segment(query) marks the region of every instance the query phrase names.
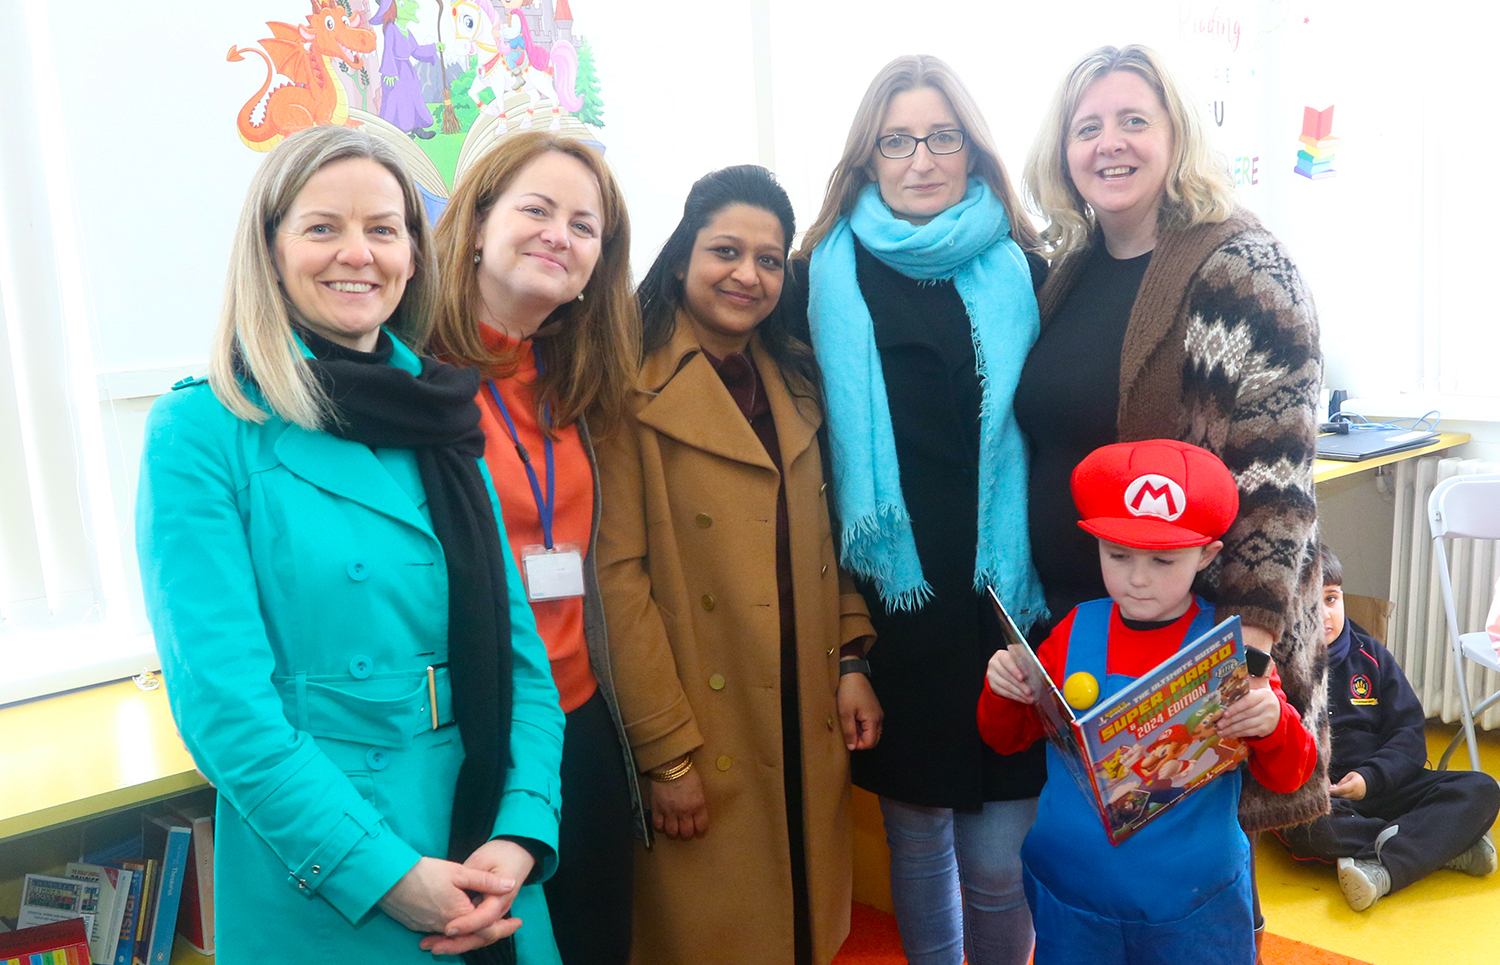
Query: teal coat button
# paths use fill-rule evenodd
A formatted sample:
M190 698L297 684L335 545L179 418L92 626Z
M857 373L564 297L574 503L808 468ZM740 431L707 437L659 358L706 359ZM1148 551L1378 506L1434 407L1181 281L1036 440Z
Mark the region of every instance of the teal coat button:
M364 581L369 575L367 565L362 561L352 561L347 564L346 569L347 574L350 579L357 582Z
M367 752L366 759L368 767L373 771L379 771L385 769L389 763L386 751L378 748L372 748Z
M350 661L349 668L350 675L357 679L363 680L370 676L373 666L372 660L368 656L358 655Z

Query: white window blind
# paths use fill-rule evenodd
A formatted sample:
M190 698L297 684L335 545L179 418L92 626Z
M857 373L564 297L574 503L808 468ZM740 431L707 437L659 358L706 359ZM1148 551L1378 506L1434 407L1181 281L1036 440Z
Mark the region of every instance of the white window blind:
M26 5L25 24L0 37L0 89L8 91L0 115L0 209L0 703L135 673L149 644L128 622L122 552L105 457L90 335L90 312L75 228L68 159L60 136L64 115L57 94L47 20L42 5Z

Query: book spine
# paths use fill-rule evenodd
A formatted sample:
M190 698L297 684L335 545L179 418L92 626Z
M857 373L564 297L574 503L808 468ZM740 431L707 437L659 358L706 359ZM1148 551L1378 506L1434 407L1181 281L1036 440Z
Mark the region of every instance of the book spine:
M174 937L182 884L191 834L191 829L180 825L168 828L166 849L164 854L159 895L154 915L148 965L169 965Z
M160 871L160 860L149 857L146 861L146 870L135 941L135 946L132 953L132 962L144 965L147 959L154 911L159 891L158 886Z
M114 965L131 965L131 959L138 920L143 876L140 870L124 869L123 873L129 875L124 904L119 925Z
M178 812L177 817L192 827L192 837L184 877L182 894L177 923L178 932L195 950L205 955L214 955L213 889L213 819L207 816L191 816Z

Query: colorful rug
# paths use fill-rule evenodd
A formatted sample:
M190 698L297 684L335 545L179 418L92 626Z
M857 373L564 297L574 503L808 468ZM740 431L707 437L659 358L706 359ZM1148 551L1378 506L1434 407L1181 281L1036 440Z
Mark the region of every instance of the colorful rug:
M852 908L851 933L832 965L906 965L906 959L902 952L897 928L893 916L866 905L855 903ZM1268 933L1262 946L1261 965L1369 965L1364 962Z

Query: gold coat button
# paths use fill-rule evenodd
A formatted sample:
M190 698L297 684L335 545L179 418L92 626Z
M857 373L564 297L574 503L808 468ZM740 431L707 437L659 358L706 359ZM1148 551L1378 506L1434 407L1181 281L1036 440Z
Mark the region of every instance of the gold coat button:
M707 529L712 526L713 520L708 514L700 513L696 517L696 523L699 528Z
M821 568L821 575L826 576L829 567L825 564Z
M709 679L709 686L714 690L722 690L726 684L726 680L722 674L714 673Z
M827 483L825 482L820 485L819 492L820 496L825 494L827 487Z
M732 765L732 758L727 755L722 755L717 758L716 763L718 770L722 771L726 771L730 769Z
M831 716L827 718L826 723L829 731L833 731L837 728L837 723L834 717Z
M708 594L704 594L701 599L701 604L706 611L710 611L714 610L716 604L712 595Z
M836 648L831 646L826 650L826 654L830 656L834 654Z

